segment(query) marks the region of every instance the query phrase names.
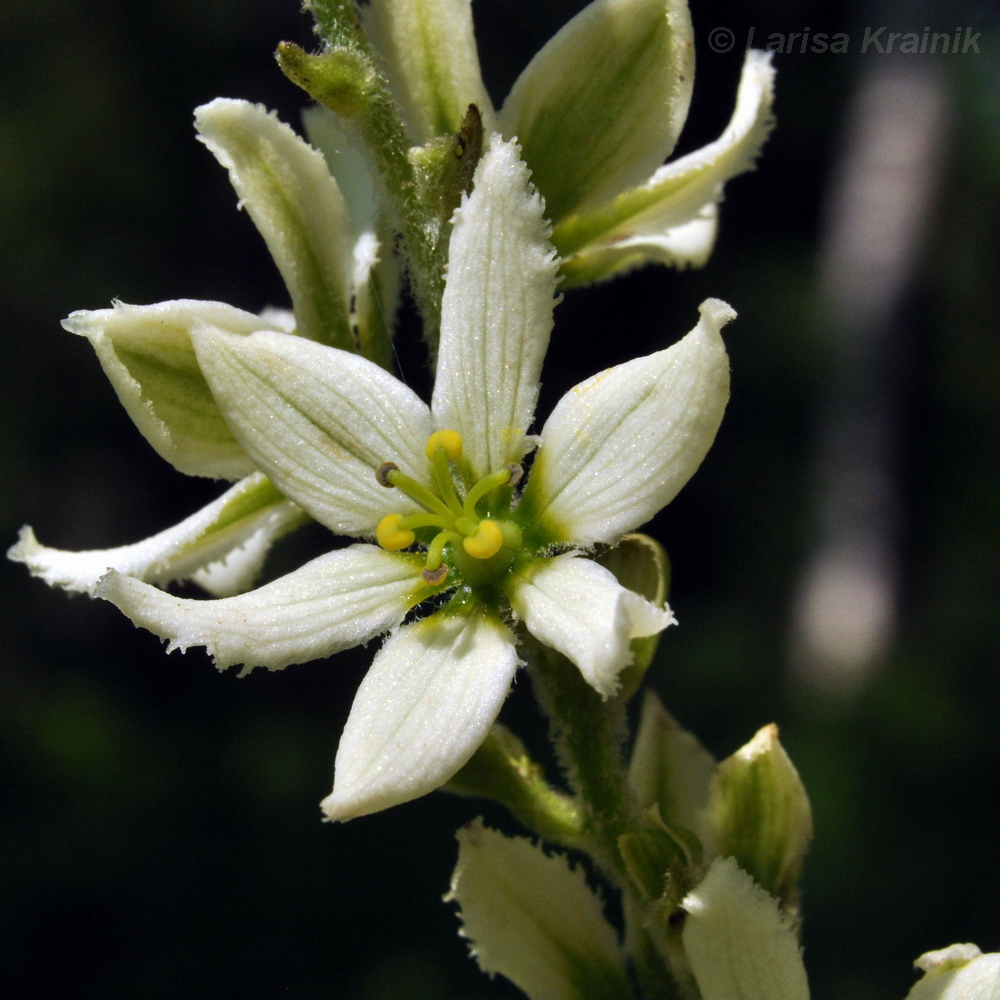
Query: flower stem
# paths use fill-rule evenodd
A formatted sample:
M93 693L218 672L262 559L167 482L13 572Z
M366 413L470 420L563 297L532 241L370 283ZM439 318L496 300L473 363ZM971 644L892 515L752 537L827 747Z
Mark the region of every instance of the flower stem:
M669 928L654 934L647 926L647 905L629 874L619 846L619 838L645 826L639 805L629 786L621 755L626 728L625 699L619 696L605 700L584 680L578 669L560 654L526 636L523 648L539 705L549 720L552 740L581 806L581 849L585 850L621 890L626 927L626 944L644 1000L687 1000L691 996L682 977L675 976Z
M277 53L279 65L288 77L318 101L354 123L375 160L405 245L409 276L432 356L437 352L451 213L478 159L482 139L478 111L473 116L474 122L463 124L462 134L445 142L447 162L456 159L450 150L458 140L464 155L457 177L436 177L435 172L414 167L407 133L389 87L362 28L353 0L306 0L326 49L311 55L292 43L281 43Z

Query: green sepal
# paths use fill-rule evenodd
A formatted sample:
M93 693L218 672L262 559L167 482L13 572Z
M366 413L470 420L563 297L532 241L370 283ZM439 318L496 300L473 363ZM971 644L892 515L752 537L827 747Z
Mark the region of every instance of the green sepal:
M444 787L457 793L487 797L502 804L531 831L547 840L566 846L577 846L582 829L578 805L572 798L552 788L546 780L541 766L536 763L518 737L503 725L497 724L467 764Z
M619 544L602 552L595 560L614 574L619 583L661 608L665 606L670 584L670 563L666 550L653 537L640 533L632 533L624 536ZM639 688L653 660L662 632L651 636L633 639L631 645L634 661L619 674L620 683L618 698L629 700Z

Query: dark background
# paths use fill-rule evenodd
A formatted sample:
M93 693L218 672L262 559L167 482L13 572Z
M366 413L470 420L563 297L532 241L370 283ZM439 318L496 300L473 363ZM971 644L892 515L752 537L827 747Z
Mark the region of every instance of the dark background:
M599 288L569 293L558 314L541 410L592 371L668 344L693 325L697 303L710 294L732 301L741 317L727 333L734 373L734 396L716 446L699 474L650 530L670 548L675 574L672 602L682 623L665 636L651 678L672 711L722 757L774 720L813 797L817 837L804 875L805 956L817 1000L902 999L914 979L909 965L921 951L964 940L1000 949L1000 780L998 630L1000 503L1000 350L995 325L1000 225L1000 45L995 8L989 4L862 5L767 0L695 5L699 73L683 152L716 136L728 119L746 31L846 31L849 54L779 54L777 126L758 171L729 185L718 249L704 271L680 274L654 267ZM452 830L482 812L512 833L517 825L481 804L440 794L339 827L320 823L317 803L329 790L337 738L371 650L247 679L217 673L202 652L166 657L155 637L135 629L109 605L52 591L6 562L0 568L5 631L0 679L0 901L0 967L13 996L168 998L499 998L517 995L504 981L489 983L466 957L451 907L441 904L455 855ZM30 520L43 542L68 548L106 547L138 539L177 521L217 494L217 485L182 478L151 452L118 405L87 344L57 325L73 309L185 297L215 299L253 310L286 302L279 278L216 162L193 138L191 109L220 94L263 102L296 125L303 98L279 73L270 54L280 39L311 45L311 25L290 0L53 0L45 5L6 1L0 8L0 306L6 349L0 391L0 457L4 466L3 539ZM820 532L816 454L832 405L856 389L820 290L827 211L855 116L852 96L879 55L858 53L865 26L883 23L906 30L981 30L980 54L930 57L948 105L934 144L940 163L918 256L865 390L886 405L896 607L894 640L849 691L817 680L789 651L797 587ZM475 0L484 73L498 103L529 57L583 2ZM503 718L538 742L528 683L520 682ZM278 553L278 568L325 544L318 528ZM730 25L741 42L726 56L709 51L706 33ZM403 351L409 380L421 385L419 352Z

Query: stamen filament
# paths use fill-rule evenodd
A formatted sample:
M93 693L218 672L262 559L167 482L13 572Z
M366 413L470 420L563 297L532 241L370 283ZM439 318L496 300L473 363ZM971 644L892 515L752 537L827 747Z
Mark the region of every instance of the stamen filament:
M463 508L465 515L474 520L479 520L475 508L479 500L492 490L507 483L511 478L511 471L507 467L486 476L477 483L467 494Z
M427 527L434 527L446 530L450 528L451 521L446 522L442 517L430 512L426 513L421 512L408 515L402 518L399 523L399 527L403 529L413 529Z
M435 480L444 501L455 516L462 515L462 505L455 490L451 475L448 453L444 447L437 447L434 454L434 464Z
M432 572L438 569L441 565L443 557L443 551L445 547L449 542L458 541L461 537L455 532L446 530L439 533L428 546L426 562L426 568Z
M392 469L386 475L387 480L395 487L400 489L427 510L440 515L448 524L453 521L454 515L445 504L426 487L406 475L397 469Z

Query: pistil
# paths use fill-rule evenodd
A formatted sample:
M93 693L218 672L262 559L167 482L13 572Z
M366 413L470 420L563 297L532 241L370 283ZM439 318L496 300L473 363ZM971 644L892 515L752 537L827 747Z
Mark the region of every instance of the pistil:
M456 431L442 430L430 435L425 450L433 468L431 487L425 486L401 472L395 463L387 462L376 468L376 481L388 488L398 488L422 507L423 511L407 515L391 513L381 520L376 530L376 538L380 546L392 552L407 548L416 542L416 530L431 527L440 529L428 545L425 569L422 575L427 582L440 583L446 578L448 570L443 564L445 547L461 542L465 554L484 563L505 547L516 549L520 544L520 533L512 522L479 517L476 507L490 492L502 486L518 482L524 473L520 465L512 464L485 476L470 488L463 499L458 495L451 465L462 461L462 438Z

